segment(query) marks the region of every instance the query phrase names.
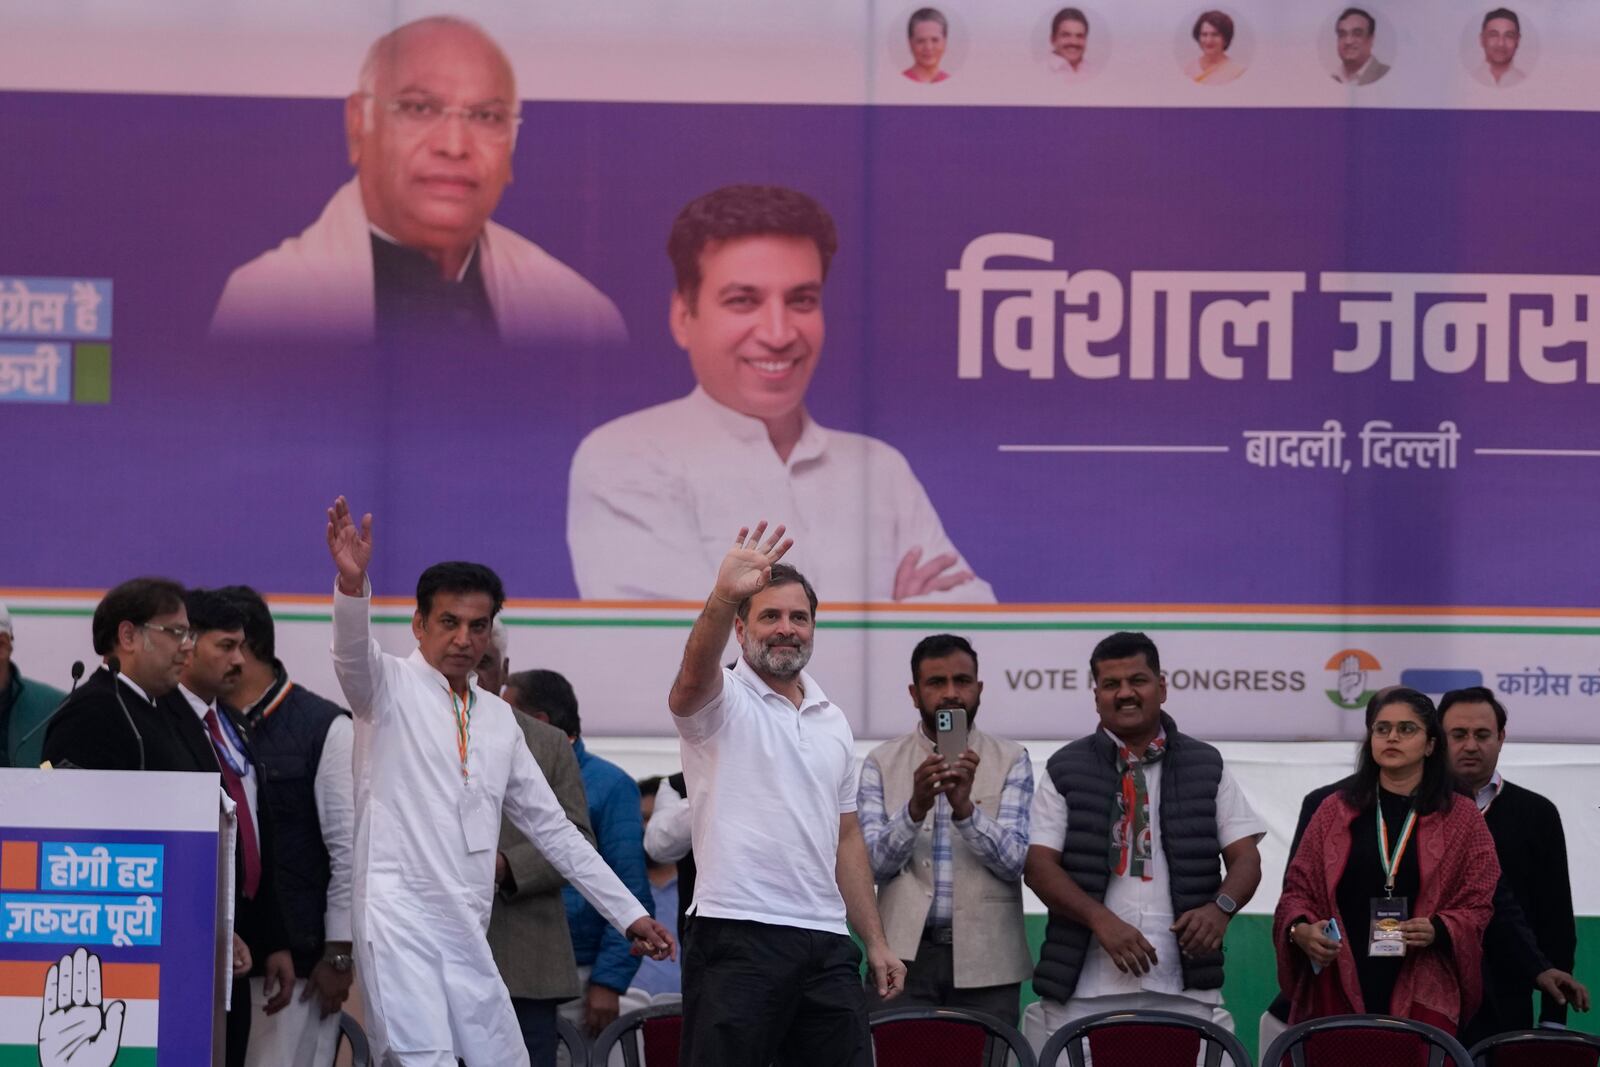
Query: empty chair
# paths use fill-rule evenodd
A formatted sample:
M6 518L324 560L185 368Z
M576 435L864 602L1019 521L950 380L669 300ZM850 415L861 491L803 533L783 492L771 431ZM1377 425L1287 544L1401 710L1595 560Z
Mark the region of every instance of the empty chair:
M1476 1067L1600 1067L1600 1037L1569 1031L1540 1029L1516 1031L1497 1035L1480 1042L1469 1051Z
M876 1067L1006 1067L1007 1063L1023 1067L1034 1067L1035 1059L1030 1046L1019 1031L991 1015L966 1009L920 1007L890 1008L872 1013L870 1020Z
M1408 1019L1386 1016L1340 1015L1295 1024L1274 1041L1261 1059L1261 1067L1436 1067L1472 1067L1472 1058L1456 1039L1438 1028Z
M1053 1033L1043 1047L1038 1060L1040 1067L1081 1067L1090 1062L1096 1067L1254 1067L1247 1050L1234 1035L1217 1024L1182 1014L1159 1011L1118 1011L1087 1016Z

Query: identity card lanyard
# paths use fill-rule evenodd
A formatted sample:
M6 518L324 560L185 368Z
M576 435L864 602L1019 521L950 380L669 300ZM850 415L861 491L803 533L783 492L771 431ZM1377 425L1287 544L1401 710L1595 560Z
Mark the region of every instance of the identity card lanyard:
M475 701L475 692L470 688L465 702L454 692L453 688L447 687L451 700L456 723L456 732L461 773L464 783L470 783L469 762L470 720Z
M1416 811L1414 803L1403 824L1398 840L1392 854L1389 848L1386 824L1382 810L1381 799L1375 804L1379 850L1379 857L1385 877L1385 896L1392 899L1396 876L1401 859L1412 835L1416 820Z

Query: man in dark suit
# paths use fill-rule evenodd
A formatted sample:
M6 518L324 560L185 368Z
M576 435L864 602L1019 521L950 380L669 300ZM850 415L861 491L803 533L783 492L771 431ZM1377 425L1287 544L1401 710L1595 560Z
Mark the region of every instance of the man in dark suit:
M1547 798L1503 779L1496 768L1505 736L1506 710L1486 687L1471 687L1446 693L1439 704L1453 770L1475 799L1494 838L1503 878L1524 914L1541 954L1563 974L1574 966L1576 934L1564 833L1558 809ZM1463 1027L1462 1039L1470 1045L1496 1034L1533 1027L1532 986L1512 968L1497 965L1492 945L1486 942L1484 999L1477 1016ZM1568 1003L1588 1011L1588 992L1580 985L1551 988L1541 981L1540 1025L1565 1026Z
M114 588L97 604L92 621L93 648L107 663L69 697L48 725L42 757L58 766L69 765L89 769L188 771L216 771L215 760L201 729L192 716L176 714L156 702L174 690L195 643L180 584L162 578L136 578Z
M179 721L186 716L211 762L209 769L220 774L223 788L235 804L237 816L235 859L235 931L248 947L253 964L249 975L264 978L267 995L266 1013L274 1014L289 1003L295 982L294 967L276 888L272 825L259 787L263 777L245 738L220 701L234 691L241 677L244 616L239 604L216 591L197 589L185 593L187 616L196 636L192 652L183 665L178 686L158 701ZM236 975L227 1025L227 1064L243 1067L250 1029L251 1001L248 977Z

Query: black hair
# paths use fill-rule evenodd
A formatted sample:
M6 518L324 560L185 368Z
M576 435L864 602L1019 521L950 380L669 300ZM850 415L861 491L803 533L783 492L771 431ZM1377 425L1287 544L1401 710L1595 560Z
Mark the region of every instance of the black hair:
M1481 686L1474 686L1452 690L1444 694L1438 706L1439 717L1442 725L1449 708L1458 703L1486 703L1493 709L1499 733L1504 733L1507 720L1507 713L1505 708L1489 688Z
M257 591L248 585L234 585L218 588L215 592L233 602L243 615L244 647L256 659L267 664L275 663L275 625L269 609L265 601Z
M184 596L190 627L199 635L209 632L244 630L245 616L237 601L216 590L196 588L188 590Z
M513 673L505 682L507 689L515 689L524 697L520 703L529 710L544 713L551 725L563 731L570 738L581 735L581 723L578 701L570 682L556 671L536 669Z
M636 781L642 798L648 796L653 797L658 794L660 786L667 776L655 775Z
M1089 21L1086 15L1080 8L1069 6L1061 9L1053 16L1050 29L1050 36L1053 38L1059 30L1061 23L1068 21L1076 21L1082 24L1086 33L1089 29Z
M106 656L116 647L117 633L121 623L126 621L140 627L156 616L173 612L184 606L184 589L178 582L158 577L142 577L123 582L112 589L104 596L94 610L91 625L93 649L97 655Z
M1368 11L1359 7L1352 6L1343 10L1335 20L1336 25L1351 16L1357 16L1366 20L1368 28L1368 37L1375 37L1376 25L1376 18Z
M1344 789L1345 800L1361 811L1369 810L1376 801L1380 768L1372 755L1371 728L1380 710L1395 704L1405 704L1422 721L1427 739L1433 742L1433 749L1424 759L1422 778L1414 795L1419 816L1449 810L1453 796L1460 788L1450 766L1439 713L1431 699L1420 691L1407 687L1397 686L1381 690L1368 701L1365 713L1366 734L1359 747L1356 771Z
M770 589L789 584L801 584L806 596L814 620L818 603L817 595L807 579L793 566L780 562L772 565L770 579L764 589ZM737 605L736 612L738 618L747 622L751 597L746 597Z
M1153 641L1143 632L1120 631L1102 639L1095 647L1090 656L1091 678L1098 680L1098 664L1103 661L1126 658L1142 654L1151 670L1159 675L1161 671L1159 653Z
M810 239L817 247L825 280L838 243L834 220L814 198L788 187L741 184L722 187L693 200L681 210L671 226L666 249L673 268L676 290L692 308L697 302L702 277L700 255L710 242L754 236L784 236Z
M1488 12L1484 17L1481 28L1486 28L1489 22L1496 19L1503 19L1511 21L1519 33L1520 31L1520 21L1516 13L1509 8L1499 7Z
M424 618L430 615L434 596L438 593L487 593L493 602L491 617L498 615L505 602L504 588L500 578L493 570L481 564L461 561L448 561L429 566L419 577L416 589L417 608Z
M919 668L922 662L928 659L944 657L956 652L964 652L972 658L976 669L978 658L977 653L967 639L958 635L943 633L926 636L920 640L913 650L911 658L912 683L919 681Z

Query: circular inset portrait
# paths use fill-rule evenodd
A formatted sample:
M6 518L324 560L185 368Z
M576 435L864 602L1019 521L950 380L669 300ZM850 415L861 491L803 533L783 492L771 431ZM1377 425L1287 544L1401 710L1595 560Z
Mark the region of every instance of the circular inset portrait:
M1539 52L1538 35L1517 10L1505 7L1489 9L1463 27L1460 47L1462 60L1472 77L1481 84L1494 89L1510 89L1526 81L1536 64Z
M1198 85L1215 86L1230 84L1246 74L1253 54L1252 41L1246 28L1230 13L1221 9L1208 9L1200 12L1185 28L1177 50L1183 76Z
M937 84L948 80L952 75L946 61L956 57L949 54L951 39L951 21L944 11L935 7L920 7L911 12L902 25L903 34L895 48L897 64L909 61L910 65L901 70L901 77L922 84Z
M1330 76L1337 83L1353 87L1373 84L1384 78L1392 68L1397 45L1397 35L1394 24L1382 9L1368 4L1364 6L1348 6L1331 16L1325 26L1319 26L1316 41L1317 52Z
M1032 49L1054 80L1070 84L1091 80L1105 65L1111 53L1111 33L1106 19L1098 8L1083 6L1065 6L1050 11L1036 23Z

